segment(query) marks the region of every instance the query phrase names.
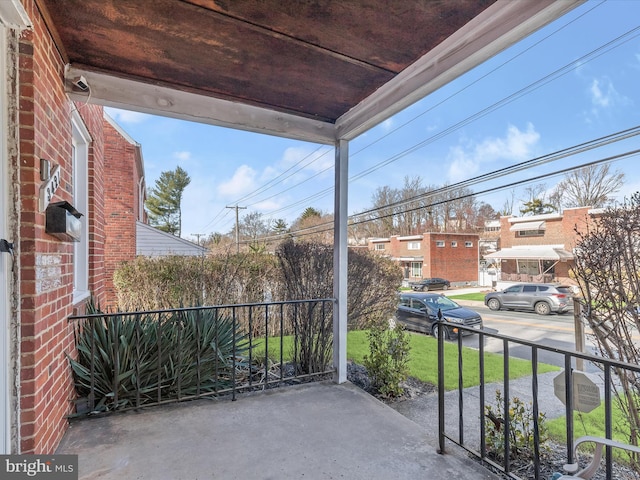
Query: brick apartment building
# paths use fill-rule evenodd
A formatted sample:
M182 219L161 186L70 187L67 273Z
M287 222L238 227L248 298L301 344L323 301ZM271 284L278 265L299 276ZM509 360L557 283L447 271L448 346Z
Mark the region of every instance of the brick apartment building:
M403 278L407 281L415 281L423 278L436 277L446 278L453 284L474 284L478 282L479 234L465 234L436 232L409 236L392 236L388 238L378 238L369 240L368 245L370 250L378 254L386 256L398 263L403 272Z
M505 216L500 218L500 251L485 255L485 259L495 262L500 273L498 280L512 282L552 282L573 283L570 277L570 269L573 264L573 250L577 240L576 229L583 232L587 226L602 210L589 207L567 208L561 213L519 217Z

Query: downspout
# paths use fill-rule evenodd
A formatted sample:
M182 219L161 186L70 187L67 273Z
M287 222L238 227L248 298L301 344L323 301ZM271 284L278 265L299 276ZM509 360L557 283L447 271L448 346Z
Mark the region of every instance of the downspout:
M334 298L333 323L333 350L334 382L339 384L347 381L346 353L347 331L347 256L348 186L348 140L337 140L335 147L334 222L334 261L333 294Z

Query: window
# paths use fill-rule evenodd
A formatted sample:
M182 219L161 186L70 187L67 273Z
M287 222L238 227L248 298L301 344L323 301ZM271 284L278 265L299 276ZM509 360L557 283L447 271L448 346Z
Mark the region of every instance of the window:
M412 262L411 265L411 276L414 277L422 277L422 262Z
M517 265L518 273L526 274L531 275L537 275L540 273L539 268L539 264L538 260L517 260Z
M471 241L466 241L465 243L465 247L469 248L473 247L473 242Z
M523 288L523 292L526 293L531 293L536 292L537 288L535 285L525 285Z
M408 250L420 250L421 246L421 243L419 242L408 242L407 246Z
M379 251L381 250L385 250L385 244L380 243L376 243L378 244L375 244L375 250Z
M445 247L445 242L440 240L438 241L436 241L436 247Z
M452 241L451 243L451 247L454 248L458 247L457 246L457 241Z
M522 230L517 232L517 236L521 237L542 236L544 235L545 231L543 230Z
M71 118L72 130L72 182L73 206L84 215L80 218L81 226L81 238L79 242L74 242L73 267L73 303L76 304L89 297L89 267L88 228L88 157L90 136L78 113L74 111Z

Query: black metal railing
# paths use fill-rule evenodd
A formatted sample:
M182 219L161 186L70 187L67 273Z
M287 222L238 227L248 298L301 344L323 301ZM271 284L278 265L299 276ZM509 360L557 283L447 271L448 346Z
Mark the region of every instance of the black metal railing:
M70 357L76 391L78 395L77 409L78 415L131 409L210 396L231 395L234 401L237 392L269 388L286 383L296 383L332 374L332 323L334 299L323 299L228 305L134 312L100 313L68 317L74 323L76 350Z
M616 390L616 376L621 370L640 374L640 366L584 353L561 349L487 331L460 326L461 330L477 334L477 353L479 387L472 392L464 390L463 365L464 358L469 359L463 355L463 336L458 334L456 354L458 365L458 381L456 390L445 391L445 342L443 328L439 329L438 356L439 451L444 454L447 440L457 445L487 464L515 479L522 479L513 471L510 444L512 440L510 410L511 395L510 366L510 351L516 348L529 348L531 361L531 376L527 387L532 411L533 444L532 473L525 478L541 479L541 442L540 421L544 406L559 401L555 396L564 397L564 415L566 419L566 464L572 464L577 461L573 447L575 438L574 417L574 408L581 397L574 394L573 388L576 362L587 364L592 371L591 376L599 383L598 388L604 391L604 430L606 439L612 439L613 431L612 409L613 395ZM504 418L494 419L503 431L502 459L490 454L487 444L487 406L492 404L487 398L485 379L485 346L488 340L502 342L503 368L502 381L497 383L501 391L501 411ZM541 399L539 379L540 357L543 353L547 357L551 354L556 355L564 367L564 372L555 372L552 376L563 375L563 379L554 378L553 390L550 394L550 385L545 385L545 394ZM605 460L606 480L614 479L612 447L607 446ZM586 391L587 401L593 401L592 395Z

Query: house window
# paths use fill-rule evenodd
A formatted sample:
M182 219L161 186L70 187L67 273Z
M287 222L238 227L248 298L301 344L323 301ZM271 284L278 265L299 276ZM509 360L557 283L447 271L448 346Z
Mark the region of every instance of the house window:
M73 206L84 215L80 218L81 226L81 237L79 242L74 242L73 269L73 303L76 304L89 297L89 259L88 236L88 160L90 136L78 113L74 111L71 118L72 130L72 186Z
M540 236L544 236L545 230L522 230L517 232L517 236L522 237Z
M379 243L377 244L375 244L375 250L379 251L384 250L385 250L385 244Z
M539 264L538 260L518 260L517 265L518 273L526 274L531 275L537 275L540 273L539 268Z
M457 241L452 241L451 243L451 247L454 248L455 248L459 245L457 245Z
M473 247L473 242L469 241L466 241L465 243L465 247L469 248Z
M422 276L422 262L412 262L411 265L411 276L421 278Z
M445 242L440 240L438 241L436 241L436 247L445 247Z
M421 246L421 243L419 242L408 242L407 246L408 250L420 250Z

